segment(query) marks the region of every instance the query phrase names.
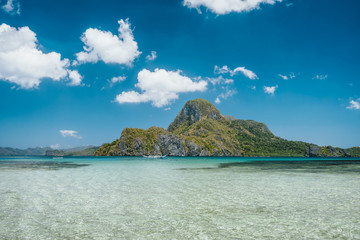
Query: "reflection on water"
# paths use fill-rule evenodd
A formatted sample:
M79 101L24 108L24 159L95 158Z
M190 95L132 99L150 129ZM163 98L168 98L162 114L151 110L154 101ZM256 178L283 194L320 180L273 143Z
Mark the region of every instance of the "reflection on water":
M283 161L269 161L237 162L232 162L220 163L216 166L212 167L191 167L179 168L176 170L210 170L212 171L222 169L230 168L234 168L240 172L249 171L276 171L295 172L324 173L360 173L360 160L325 160L293 161Z
M68 162L47 161L0 161L0 170L9 169L30 169L35 170L39 169L50 170L57 170L65 168L75 168L89 166L89 164L83 164Z
M245 162L240 162L222 163L217 167L222 168L238 167L247 168L251 168L256 171L257 170L276 171L295 171L312 172L316 173L325 172L344 173L351 172L360 173L360 160L313 160L311 161L267 161Z
M11 159L0 160L0 239L360 239L360 187L359 160L322 162L303 162L289 161L275 162L271 159L261 162L241 162L243 159L198 159L192 158L152 160L137 158L64 158L65 162L60 162L34 158L29 160L17 159L12 166ZM44 171L44 169L56 169L59 171ZM5 166L9 166L10 172ZM198 171L186 171L192 169Z

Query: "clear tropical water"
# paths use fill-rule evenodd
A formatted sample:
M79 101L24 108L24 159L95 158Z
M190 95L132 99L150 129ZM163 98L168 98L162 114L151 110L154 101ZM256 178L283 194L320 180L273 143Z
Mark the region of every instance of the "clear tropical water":
M179 158L151 159L130 157L108 158L66 158L62 159L42 158L0 158L0 239L194 239L360 239L360 159L352 159L347 162L322 159L323 162L306 162L302 159L284 159L208 158Z

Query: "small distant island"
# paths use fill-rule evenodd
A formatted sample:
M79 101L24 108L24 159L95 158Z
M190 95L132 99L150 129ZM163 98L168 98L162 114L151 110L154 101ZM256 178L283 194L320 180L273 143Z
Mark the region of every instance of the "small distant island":
M94 156L149 156L153 155L180 156L232 156L257 157L360 157L360 147L356 147L345 149L329 146L319 146L314 144L298 141L291 141L275 136L268 128L265 124L251 120L240 120L230 116L223 116L217 108L207 100L201 99L196 99L187 102L170 125L167 130L159 127L151 127L147 130L135 128L125 128L122 133L120 138L110 143L104 144L94 152Z
M93 156L95 152L99 147L97 146L84 146L80 147L64 149L54 149L50 147L41 147L22 149L6 147L0 147L0 156Z

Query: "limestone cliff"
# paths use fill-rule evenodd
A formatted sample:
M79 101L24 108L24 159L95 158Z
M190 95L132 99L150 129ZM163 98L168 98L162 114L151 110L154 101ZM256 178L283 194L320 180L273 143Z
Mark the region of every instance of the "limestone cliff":
M203 99L196 99L187 102L169 126L167 130L157 127L152 127L146 130L134 128L125 128L122 133L120 138L110 143L102 145L94 154L98 156L131 156L154 155L181 156L281 156L338 157L351 156L343 149L330 147L321 147L308 143L296 141L289 141L275 136L268 128L265 124L250 120L239 120L229 116L224 117L214 105Z

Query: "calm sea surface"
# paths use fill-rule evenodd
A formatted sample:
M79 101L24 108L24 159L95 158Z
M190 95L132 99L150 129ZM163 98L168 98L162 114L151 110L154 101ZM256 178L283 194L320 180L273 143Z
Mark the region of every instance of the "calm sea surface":
M131 157L93 158L66 158L60 159L32 157L1 157L0 162L0 239L196 239L360 239L360 159L323 159L316 161L304 161L312 159L280 158L176 158L154 159Z

